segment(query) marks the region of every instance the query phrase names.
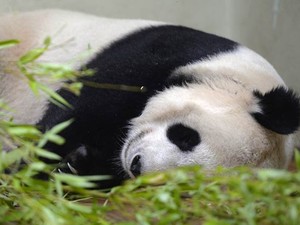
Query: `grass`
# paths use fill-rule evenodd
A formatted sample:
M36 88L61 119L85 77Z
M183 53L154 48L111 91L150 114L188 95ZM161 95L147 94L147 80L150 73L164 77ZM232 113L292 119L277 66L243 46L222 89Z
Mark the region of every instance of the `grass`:
M5 216L0 218L0 224L118 224L145 224L257 224L299 224L300 196L299 188L300 182L300 173L280 170L239 168L231 169L219 168L209 176L199 167L180 168L165 172L141 176L107 192L84 189L92 186L88 177L79 177L72 175L52 173L52 181L39 181L25 174L42 166L35 163L30 165L14 175L1 175L0 213Z
M265 169L235 168L231 169L219 168L208 173L197 166L193 167L179 168L169 171L141 176L109 191L93 190L93 180L108 179L104 176L81 177L74 175L57 173L54 167L39 160L40 156L56 160L60 157L42 148L48 140L60 144L65 141L57 134L72 121L67 121L56 126L44 134L33 126L22 124L15 124L13 120L9 121L0 120L0 142L17 146L9 152L0 151L0 216L0 224L49 225L78 224L104 224L132 225L139 224L143 225L156 224L204 224L208 225L223 224L261 224L265 225L278 224L299 224L300 218L300 156L297 150L295 157L296 171L292 172L283 170ZM73 71L69 65L49 64L40 64L36 61L50 47L51 41L48 37L39 50L33 50L21 57L17 64L19 68L23 73L33 91L37 94L41 91L47 94L52 101L64 106L68 104L37 79L42 74L48 74L56 82L58 78L71 80L68 89L79 95L81 85L75 80L86 73ZM18 41L11 40L0 43L0 49L17 45ZM41 171L48 174L50 178L48 181L36 179L35 175ZM0 113L4 114L10 109L3 101L0 105ZM20 167L21 160L28 163ZM11 174L4 173L9 169Z

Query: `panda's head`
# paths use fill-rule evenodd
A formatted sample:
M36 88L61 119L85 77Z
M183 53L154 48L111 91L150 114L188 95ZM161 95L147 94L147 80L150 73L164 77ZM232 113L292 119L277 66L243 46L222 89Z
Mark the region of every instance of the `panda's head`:
M206 168L213 168L219 165L230 167L240 165L245 165L261 167L271 167L280 168L285 167L291 156L289 143L290 135L298 128L300 111L299 100L293 92L281 86L263 94L258 91L251 90L234 80L228 79L222 79L218 81L212 80L180 87L171 87L159 93L150 99L140 116L132 120L130 130L121 153L121 159L124 170L132 177L146 172L162 170L175 167L198 164Z

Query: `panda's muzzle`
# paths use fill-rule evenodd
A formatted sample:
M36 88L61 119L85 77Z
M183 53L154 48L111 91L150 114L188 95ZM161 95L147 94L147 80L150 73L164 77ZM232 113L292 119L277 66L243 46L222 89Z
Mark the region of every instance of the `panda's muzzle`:
M135 177L141 174L141 157L140 155L136 155L133 159L130 165L130 171L134 177Z

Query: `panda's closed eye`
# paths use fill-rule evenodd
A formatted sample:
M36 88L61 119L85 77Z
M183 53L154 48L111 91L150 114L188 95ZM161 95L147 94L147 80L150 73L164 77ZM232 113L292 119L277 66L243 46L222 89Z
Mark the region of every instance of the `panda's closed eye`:
M170 141L177 146L180 150L184 152L188 151L192 151L194 147L198 145L201 141L199 133L195 130L182 124L178 123L171 126L167 129L167 136Z

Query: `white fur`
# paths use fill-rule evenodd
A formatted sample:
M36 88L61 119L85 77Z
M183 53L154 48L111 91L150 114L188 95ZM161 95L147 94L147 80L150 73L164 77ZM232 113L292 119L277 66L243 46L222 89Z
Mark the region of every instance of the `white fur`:
M192 75L204 84L193 84L186 87L174 87L158 94L149 100L141 116L132 120L132 128L127 142L123 148L121 157L125 170L133 176L130 171L130 164L136 154L141 155L142 167L142 173L184 165L199 164L207 168L213 168L219 165L230 167L241 165L246 165L258 167L287 168L293 152L293 135L283 136L269 131L258 124L250 114L261 110L253 94L253 90L259 90L264 93L279 85L285 84L271 65L259 55L244 47L238 47L235 51L223 53L176 69L173 74L185 74ZM166 136L167 128L175 123L181 123L198 131L201 137L201 143L188 153L182 151L168 140ZM148 130L147 134L137 140L131 141L135 136L143 130Z
M199 61L179 68L174 71L175 76L177 73L186 74L193 74L196 78L201 79L205 77L226 76L231 78L254 90L255 89L259 90L264 93L275 87L279 85L284 85L283 81L271 64L269 63L262 57L253 51L243 46L239 46L235 51L231 52L227 52L221 53L204 60Z

